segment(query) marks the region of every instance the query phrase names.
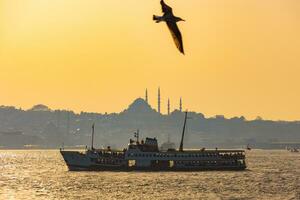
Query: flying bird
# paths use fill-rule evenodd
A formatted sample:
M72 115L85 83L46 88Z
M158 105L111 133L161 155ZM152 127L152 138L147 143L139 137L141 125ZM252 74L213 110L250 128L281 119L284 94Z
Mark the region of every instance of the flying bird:
M164 21L167 25L170 31L176 46L181 53L184 54L184 50L183 46L182 37L181 33L176 23L180 21L186 21L182 19L182 18L174 16L173 13L172 8L166 4L165 4L164 0L161 0L160 3L162 7L163 16L159 16L153 15L153 20L157 23Z

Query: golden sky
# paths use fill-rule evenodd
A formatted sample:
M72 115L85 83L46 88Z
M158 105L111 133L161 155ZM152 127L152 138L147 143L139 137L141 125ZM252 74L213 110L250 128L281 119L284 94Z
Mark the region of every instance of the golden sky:
M12 105L26 109L37 103L43 103L54 109L66 108L77 111L120 112L137 97L143 97L145 88L148 88L150 103L156 107L157 86L161 86L162 102L162 111L166 112L167 97L171 98L171 108L178 107L179 97L183 97L184 107L211 116L223 114L227 117L244 115L248 120L259 116L268 119L300 120L300 0L165 0L173 9L175 14L187 21L178 23L183 35L186 56L181 55L177 50L165 23L156 24L152 20L152 14L161 14L159 0L32 0L0 0L0 105Z

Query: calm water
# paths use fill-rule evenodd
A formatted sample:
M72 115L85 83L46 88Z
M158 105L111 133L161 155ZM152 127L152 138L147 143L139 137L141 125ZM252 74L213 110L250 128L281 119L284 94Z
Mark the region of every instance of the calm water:
M300 153L292 153L284 151L275 151L254 150L247 153L247 161L249 170L241 172L155 172L69 172L66 167L58 151L52 150L2 150L0 153L0 199L102 199L210 199L300 199Z

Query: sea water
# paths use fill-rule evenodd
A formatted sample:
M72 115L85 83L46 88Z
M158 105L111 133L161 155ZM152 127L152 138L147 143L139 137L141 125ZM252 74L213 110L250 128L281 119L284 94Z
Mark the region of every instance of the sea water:
M246 160L248 168L244 171L218 171L188 172L72 172L68 170L58 150L0 150L0 199L77 199L153 199L236 199L291 199L300 200L300 153L293 153L283 150L252 150L246 152Z

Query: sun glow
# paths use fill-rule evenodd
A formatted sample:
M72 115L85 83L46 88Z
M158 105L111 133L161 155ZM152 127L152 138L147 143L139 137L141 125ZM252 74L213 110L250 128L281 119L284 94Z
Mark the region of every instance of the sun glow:
M299 0L252 0L242 1L226 0L199 1L195 0L181 1L166 1L174 7L175 14L187 20L178 24L182 31L186 55L180 55L174 45L169 32L165 24L155 24L152 20L152 15L161 13L159 1L119 0L102 1L60 0L0 0L0 89L1 93L0 104L20 106L26 109L37 103L43 103L51 107L100 112L120 112L135 98L143 95L145 87L149 88L150 102L156 106L156 90L159 85L162 89L163 105L169 96L174 108L178 103L179 96L183 96L185 105L191 110L196 110L210 116L220 114L227 116L243 115L251 119L261 114L264 118L279 119L300 119L300 110L298 104L300 96L297 92L300 84L298 76L300 69L299 53L300 45L299 33L300 5Z

